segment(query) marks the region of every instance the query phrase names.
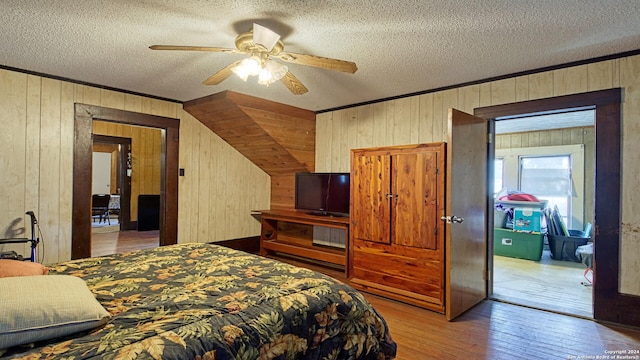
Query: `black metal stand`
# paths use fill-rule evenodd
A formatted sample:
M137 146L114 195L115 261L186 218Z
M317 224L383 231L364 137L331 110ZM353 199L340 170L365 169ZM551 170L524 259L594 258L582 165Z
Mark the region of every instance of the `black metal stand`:
M31 249L29 258L25 258L22 256L14 252L11 252L10 256L2 257L5 258L28 261L37 262L37 246L40 241L40 239L36 237L35 232L35 225L37 224L37 220L33 211L29 211L25 213L30 216L31 220L31 238L16 238L0 239L0 244L9 244L26 243L30 243L30 247Z

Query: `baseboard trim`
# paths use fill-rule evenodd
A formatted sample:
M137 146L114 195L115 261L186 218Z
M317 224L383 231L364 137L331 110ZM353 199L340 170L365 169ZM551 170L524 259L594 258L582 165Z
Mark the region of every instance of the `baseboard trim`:
M625 294L618 294L618 320L617 318L619 324L627 325L636 327L640 327L640 311L637 309L640 309L640 296L631 295Z

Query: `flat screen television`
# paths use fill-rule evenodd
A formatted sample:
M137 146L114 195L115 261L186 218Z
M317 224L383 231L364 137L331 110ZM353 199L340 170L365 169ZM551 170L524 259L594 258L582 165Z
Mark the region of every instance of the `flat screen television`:
M350 173L296 173L295 180L295 208L299 210L303 210L315 215L334 216L348 216L349 212L350 192Z

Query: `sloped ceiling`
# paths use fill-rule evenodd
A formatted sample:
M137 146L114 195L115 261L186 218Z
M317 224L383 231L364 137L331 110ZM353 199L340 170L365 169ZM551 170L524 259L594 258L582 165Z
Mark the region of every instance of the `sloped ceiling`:
M292 175L297 172L309 172L315 169L315 114L310 111L229 91L219 93L184 103L184 109L236 149L264 171L270 175Z

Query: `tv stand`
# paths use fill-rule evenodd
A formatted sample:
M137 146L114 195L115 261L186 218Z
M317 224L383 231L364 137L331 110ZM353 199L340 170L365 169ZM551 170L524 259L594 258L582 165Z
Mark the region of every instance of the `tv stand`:
M308 211L304 213L307 215L313 216L330 217L347 217L348 219L348 215L334 213L328 212L312 211Z
M305 212L306 215L315 216L330 216L332 215L327 212L315 211L309 211Z
M293 210L264 210L259 212L261 216L260 254L264 256L276 253L288 254L342 266L346 269L347 250L313 243L313 226L319 226L344 230L345 234L345 246L348 246L349 226L349 217L343 217L328 215L321 216Z

